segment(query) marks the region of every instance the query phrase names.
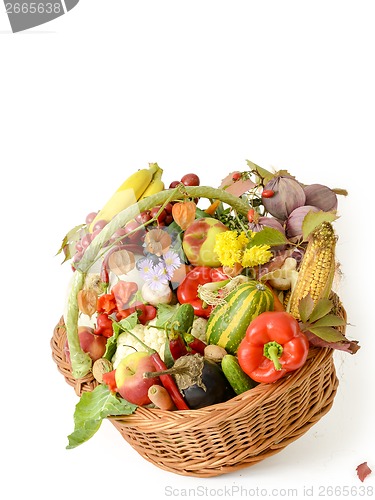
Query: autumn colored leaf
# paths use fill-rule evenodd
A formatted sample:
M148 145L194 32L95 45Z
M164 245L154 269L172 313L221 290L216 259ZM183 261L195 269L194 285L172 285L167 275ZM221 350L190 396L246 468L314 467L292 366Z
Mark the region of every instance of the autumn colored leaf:
M218 189L223 189L233 195L239 197L250 190L257 185L250 179L246 179L242 180L241 178L237 180L233 180L233 176L235 172L231 172L230 174L223 179Z
M321 338L316 335L310 331L304 331L304 332L308 339L311 345L317 347L327 347L332 349L339 350L347 352L351 354L355 354L360 348L357 341L351 341L344 337L344 340L337 342L328 341Z
M356 468L357 474L359 479L363 482L366 477L373 472L372 471L368 466L366 461L361 464L357 466L359 467Z

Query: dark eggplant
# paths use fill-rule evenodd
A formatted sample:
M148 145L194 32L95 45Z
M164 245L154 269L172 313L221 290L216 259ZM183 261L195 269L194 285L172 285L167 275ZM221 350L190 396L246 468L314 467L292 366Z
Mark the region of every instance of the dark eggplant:
M173 375L179 390L183 395L187 404L191 410L201 408L226 401L236 396L235 392L230 385L221 368L218 364L197 353L182 356L177 359L171 368L157 372L146 372L143 376L147 378L167 374Z
M219 365L211 360L204 359L204 364L201 379L202 383L201 385L195 384L181 391L183 394L190 409L197 409L226 401L236 396L236 395L225 377Z

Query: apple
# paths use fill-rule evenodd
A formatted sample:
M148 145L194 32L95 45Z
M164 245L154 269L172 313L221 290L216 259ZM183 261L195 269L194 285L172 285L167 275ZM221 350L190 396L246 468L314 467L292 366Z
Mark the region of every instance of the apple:
M117 390L121 397L133 404L140 406L146 405L151 403L148 395L148 391L151 386L156 384L160 384L160 380L158 377L144 378L143 375L146 372L152 372L157 371L151 357L147 352L137 351L126 356L121 360L116 369L115 376Z
M93 328L85 326L79 326L78 329L78 333L81 349L86 353L88 353L92 360L95 361L103 356L106 350L106 346L107 338L103 336L95 334ZM70 363L70 355L68 341L66 340L64 348L66 360Z
M220 221L214 218L206 217L208 218L200 218L191 223L184 233L183 238L183 249L187 258L192 265L197 266L219 267L221 264L214 250L216 239L216 235L229 229Z

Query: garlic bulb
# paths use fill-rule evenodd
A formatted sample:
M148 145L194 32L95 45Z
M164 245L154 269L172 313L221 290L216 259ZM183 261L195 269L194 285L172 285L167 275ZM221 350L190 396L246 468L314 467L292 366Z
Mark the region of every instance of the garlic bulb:
M265 227L270 227L277 230L283 234L285 235L285 232L284 228L280 222L273 217L262 217L258 216L258 218L255 214L253 221L253 222L249 223L249 229L254 232L258 232L260 231Z
M314 206L324 211L332 211L337 209L338 200L335 192L328 187L324 185L318 184L312 184L304 187L304 191L306 196L305 204Z
M310 212L318 212L320 209L314 206L305 205L297 208L291 212L286 222L286 234L289 239L298 237L302 236L302 227L303 221L306 215Z
M264 188L264 190L270 190L274 192L273 196L265 198L262 198L262 202L266 210L277 219L284 222L295 208L305 205L306 196L303 188L300 183L290 176L286 175L277 175L268 182Z

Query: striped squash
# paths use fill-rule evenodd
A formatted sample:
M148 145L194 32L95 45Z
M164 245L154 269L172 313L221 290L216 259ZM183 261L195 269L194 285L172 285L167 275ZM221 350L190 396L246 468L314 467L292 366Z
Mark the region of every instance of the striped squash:
M248 326L253 319L263 312L273 310L273 295L269 288L255 279L240 285L227 296L224 303L217 306L212 312L208 320L206 334L208 343L218 345L224 348L230 354L236 354L239 344L244 337Z

